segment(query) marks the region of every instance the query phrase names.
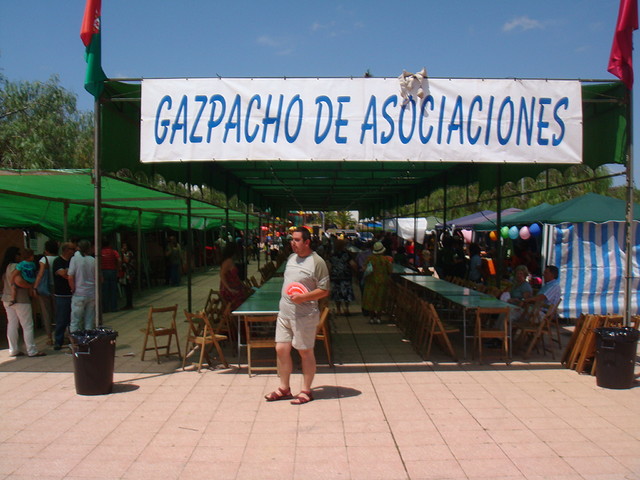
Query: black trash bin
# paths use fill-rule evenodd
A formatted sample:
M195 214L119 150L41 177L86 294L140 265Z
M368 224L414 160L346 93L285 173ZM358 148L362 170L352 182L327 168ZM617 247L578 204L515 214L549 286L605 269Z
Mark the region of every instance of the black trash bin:
M100 395L112 393L115 355L115 340L118 333L108 328L98 328L93 330L80 330L70 334L73 357L75 385L77 394L82 395Z
M596 378L598 386L613 389L630 389L634 381L634 371L638 339L640 334L639 330L629 327L620 328L596 328Z

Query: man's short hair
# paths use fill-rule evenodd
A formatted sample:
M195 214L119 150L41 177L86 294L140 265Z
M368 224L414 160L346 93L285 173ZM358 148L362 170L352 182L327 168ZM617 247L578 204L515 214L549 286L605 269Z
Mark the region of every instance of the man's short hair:
M559 276L559 272L558 268L554 265L547 265L546 267L551 273L554 277L556 280Z
M65 252L63 251L68 250L74 251L76 250L76 246L72 243L70 242L66 242L61 245L61 252Z
M295 233L296 232L302 233L302 237L303 241L310 241L311 237L310 231L307 228L303 227L298 227L295 229Z
M78 248L82 256L86 256L90 254L91 250L91 243L89 240L83 239L78 242Z

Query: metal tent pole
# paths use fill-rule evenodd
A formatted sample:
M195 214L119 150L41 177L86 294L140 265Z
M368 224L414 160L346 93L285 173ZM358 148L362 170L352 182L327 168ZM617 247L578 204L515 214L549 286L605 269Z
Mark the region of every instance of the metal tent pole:
M95 274L94 278L95 290L95 317L96 325L102 325L102 314L101 269L101 248L102 244L101 237L102 233L101 210L101 187L100 144L101 140L100 131L101 126L100 117L100 103L98 98L94 103L94 180L94 234L95 256Z
M627 132L628 143L627 148L626 174L627 178L626 194L627 206L626 211L625 234L626 253L624 297L625 301L625 308L624 317L625 325L629 326L631 321L632 299L633 261L633 253L634 241L633 237L634 229L634 222L633 173L633 130L632 126L633 122L633 99L632 90L627 90L628 111Z
M186 200L187 204L187 279L188 283L187 293L188 311L192 313L192 264L193 258L192 258L194 247L192 226L192 188L191 167L191 163L187 163L188 183L188 195Z
M501 164L497 164L496 178L497 186L497 218L498 240L496 250L496 286L500 288L503 268L502 241L503 239L499 233L501 228L502 218L501 214L502 210L502 198L501 191L502 175Z

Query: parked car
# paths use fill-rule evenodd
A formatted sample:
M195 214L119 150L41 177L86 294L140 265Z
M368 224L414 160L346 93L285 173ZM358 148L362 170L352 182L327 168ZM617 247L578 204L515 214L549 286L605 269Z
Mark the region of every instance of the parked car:
M370 241L374 239L374 234L371 232L360 232L359 235L360 240L366 242Z

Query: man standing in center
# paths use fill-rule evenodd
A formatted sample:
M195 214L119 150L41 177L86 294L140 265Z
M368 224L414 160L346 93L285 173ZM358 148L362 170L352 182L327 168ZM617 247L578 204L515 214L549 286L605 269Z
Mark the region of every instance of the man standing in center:
M90 330L95 328L95 258L91 256L93 245L87 240L81 240L78 244L79 254L72 257L70 261L69 268L67 272L70 289L72 293L71 310L71 316L70 333L80 330Z
M300 227L295 230L291 243L293 252L287 260L276 328L275 340L280 384L278 389L265 396L267 401L292 399L291 404L299 405L313 401L311 387L316 371L316 364L314 349L316 330L320 316L318 301L328 296L330 290L328 269L323 259L310 248L311 234L306 228ZM299 394L294 398L291 392L290 381L293 365L291 354L292 347L298 351L301 358L303 377L303 385ZM288 288L294 281L303 285L308 293L287 293Z

